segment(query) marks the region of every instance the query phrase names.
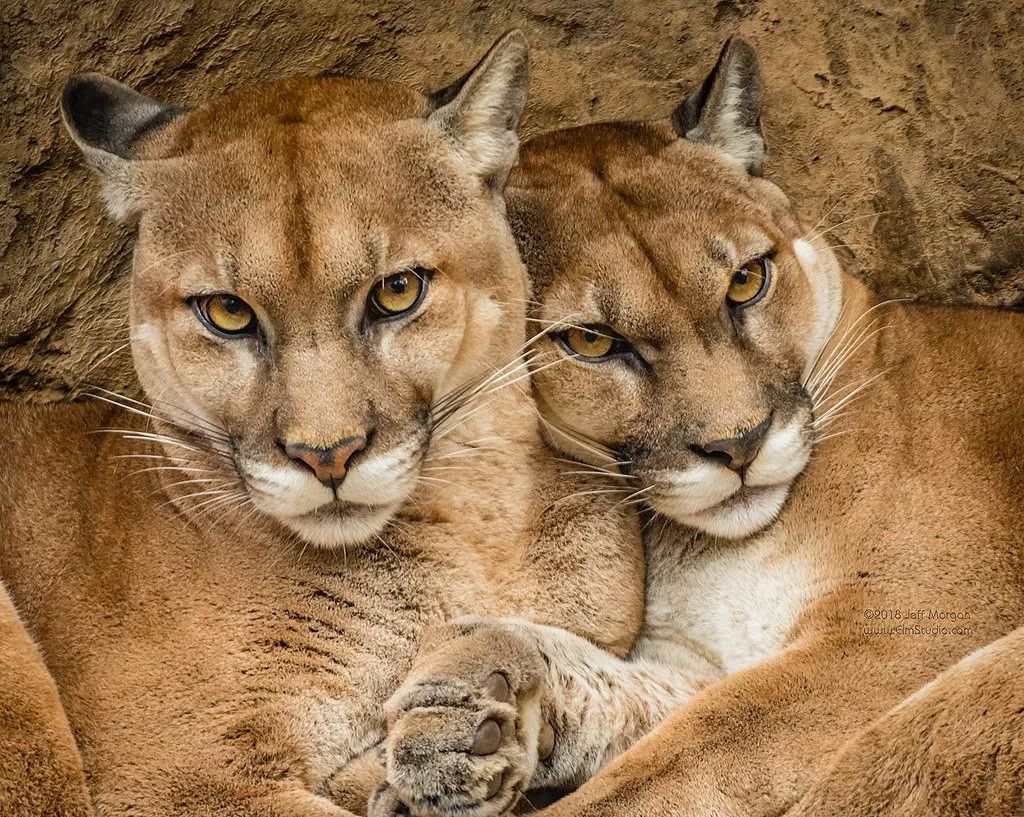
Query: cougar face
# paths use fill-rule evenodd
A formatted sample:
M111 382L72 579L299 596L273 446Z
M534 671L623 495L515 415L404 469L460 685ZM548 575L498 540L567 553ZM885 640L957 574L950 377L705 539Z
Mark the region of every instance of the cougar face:
M224 97L191 112L166 107L96 74L75 78L64 93L64 117L73 137L104 180L108 205L115 215L139 220L130 306L133 360L146 394L173 428L163 430L171 456L188 456L189 447L210 448L216 465L241 482L253 505L310 542L324 546L360 544L379 532L416 485L419 467L431 444L435 406L445 394L508 355L522 343L521 300L526 278L504 219L501 190L516 153L515 127L525 96L525 43L516 32L500 41L465 79L430 98L387 84L338 79L297 79Z
M743 81L758 74L748 66L754 54L744 42L732 41L703 88L677 111L671 124L590 126L545 136L528 144L508 192L510 211L535 288L539 354L534 358L536 391L554 443L580 458L615 463L636 478L638 494L655 510L712 535L731 538L747 536L772 522L809 459L814 439L814 410L805 382L838 316L839 274L833 257L807 243L785 197L776 187L752 174L759 166L764 144L758 128L759 88Z

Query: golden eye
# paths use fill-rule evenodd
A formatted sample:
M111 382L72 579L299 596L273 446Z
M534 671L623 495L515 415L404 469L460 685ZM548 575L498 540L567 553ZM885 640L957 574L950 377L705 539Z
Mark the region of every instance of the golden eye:
M601 358L610 354L616 347L617 338L607 327L599 326L570 327L564 334L565 343L574 353L586 358Z
M389 275L374 285L369 298L371 317L384 318L400 315L409 311L418 305L426 289L425 277L416 271L409 270Z
M729 304L735 306L749 306L756 302L764 293L767 289L770 278L771 263L766 255L748 262L733 274L726 297Z
M199 311L209 325L218 332L228 335L239 335L249 333L255 328L256 320L253 310L245 301L231 294L217 294L201 298L198 302Z

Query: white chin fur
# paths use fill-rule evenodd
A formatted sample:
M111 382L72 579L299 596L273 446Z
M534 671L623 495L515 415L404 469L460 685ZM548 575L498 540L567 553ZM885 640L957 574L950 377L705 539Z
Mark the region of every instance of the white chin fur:
M658 488L649 503L659 512L677 519L704 511L725 501L741 488L742 482L737 474L721 466L709 462L697 464L681 471L664 472L658 475Z
M716 507L700 513L675 517L679 522L716 537L728 539L738 539L753 535L769 525L776 519L784 504L789 492L789 484L766 487L745 489L734 498Z
M753 487L773 486L791 482L801 473L808 463L811 452L807 422L808 418L800 413L782 428L770 430L758 455L748 468L745 479L746 485Z
M286 518L278 519L306 541L315 546L326 549L361 545L365 544L384 529L397 509L397 504L375 508L361 508L347 515L320 519L313 516Z
M680 471L663 472L657 475L658 490L650 495L649 503L655 510L680 522L717 537L733 539L752 535L773 522L784 504L792 482L803 470L809 461L811 449L807 424L808 416L800 412L784 426L770 430L755 460L750 465L743 480L734 472L717 463L701 462Z

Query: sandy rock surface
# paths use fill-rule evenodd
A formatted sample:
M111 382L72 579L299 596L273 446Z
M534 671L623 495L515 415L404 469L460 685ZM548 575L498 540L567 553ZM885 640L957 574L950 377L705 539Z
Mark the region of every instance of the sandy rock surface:
M665 116L710 67L724 38L739 31L759 46L770 92L764 125L772 153L765 172L793 195L809 228L825 229L846 265L886 293L999 304L1024 302L1024 3L987 0L901 2L846 0L664 0L530 0L526 2L362 0L223 4L182 0L68 2L64 0L0 0L0 389L5 397L59 398L79 391L85 382L126 388L131 379L125 351L125 281L130 262L131 228L105 220L91 179L59 125L56 102L67 75L81 70L100 70L168 102L190 106L217 92L290 75L321 72L394 79L429 89L461 74L499 33L515 25L524 28L533 46L533 85L525 133L591 121Z

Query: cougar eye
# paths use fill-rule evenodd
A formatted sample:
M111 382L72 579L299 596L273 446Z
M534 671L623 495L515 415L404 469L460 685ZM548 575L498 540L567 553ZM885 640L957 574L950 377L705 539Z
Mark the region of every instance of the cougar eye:
M582 358L593 360L598 360L627 352L632 348L627 341L606 325L585 325L577 327L572 327L560 333L556 337L569 352Z
M368 317L375 320L393 318L410 312L420 304L427 288L427 271L418 270L405 270L390 275L375 283L368 298L367 311Z
M759 300L767 290L771 273L771 261L766 255L747 262L733 274L726 296L727 302L733 306L751 306Z
M226 336L239 336L251 333L256 328L256 318L253 309L244 301L236 296L225 293L199 297L194 300L194 308L203 322L216 333Z
M615 345L615 337L602 331L605 327L591 326L570 328L565 333L566 345L575 353L583 357L596 358L604 357L610 353Z

